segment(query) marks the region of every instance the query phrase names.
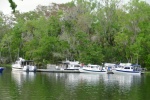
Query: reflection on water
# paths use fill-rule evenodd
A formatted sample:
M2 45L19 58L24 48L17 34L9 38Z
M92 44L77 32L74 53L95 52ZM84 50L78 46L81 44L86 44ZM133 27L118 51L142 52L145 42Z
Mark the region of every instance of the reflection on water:
M127 74L115 74L111 75L106 75L108 76L104 78L106 83L106 84L110 85L111 84L116 84L121 88L119 89L124 89L128 90L126 89L130 90L132 85L134 84L135 85L141 82L141 75L137 75Z
M15 71L7 71L1 75L0 78L0 100L88 100L140 100L146 100L145 98L145 94L146 92L150 92L150 88L148 88L150 80L150 76L131 75L125 74L101 74L79 73L50 73L42 72L30 73ZM148 96L147 94L146 98L150 98L149 94Z
M123 88L130 89L130 87L131 87L133 83L134 85L140 83L141 81L141 75L124 74L97 74L81 73L46 73L48 77L52 77L56 79L56 81L61 79L62 81L63 79L66 85L67 86L71 86L73 87L77 86L82 83L86 83L88 85L97 85L101 83L103 83L105 86L117 84L120 88ZM43 74L45 74L44 72Z
M30 72L16 71L11 71L11 74L13 75L11 75L14 80L18 86L22 86L23 83L27 81L34 81L35 75L35 73L34 72Z
M69 94L69 97L77 98L75 100L81 99L87 100L85 99L94 100L126 100L132 97L132 99L131 100L139 99L139 97L137 97L141 95L140 88L141 90L141 82L142 76L138 75L126 74L98 74L80 73L42 73L49 77L49 79L52 79L58 82L55 83L60 83L61 81L63 85L67 91L67 93L63 93L64 95ZM135 93L133 92L136 91ZM65 100L65 97L64 98Z

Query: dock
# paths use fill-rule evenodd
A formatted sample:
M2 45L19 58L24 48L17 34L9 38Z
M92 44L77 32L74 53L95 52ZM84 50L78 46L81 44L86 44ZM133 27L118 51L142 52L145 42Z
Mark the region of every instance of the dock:
M78 70L57 70L45 69L37 69L37 72L47 72L60 73L80 73L80 71Z

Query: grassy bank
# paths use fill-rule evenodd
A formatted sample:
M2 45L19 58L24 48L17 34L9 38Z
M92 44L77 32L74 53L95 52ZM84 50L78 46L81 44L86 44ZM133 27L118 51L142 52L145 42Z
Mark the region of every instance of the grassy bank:
M10 68L11 66L11 64L0 64L0 67L6 67Z
M150 74L150 71L146 71L145 74Z

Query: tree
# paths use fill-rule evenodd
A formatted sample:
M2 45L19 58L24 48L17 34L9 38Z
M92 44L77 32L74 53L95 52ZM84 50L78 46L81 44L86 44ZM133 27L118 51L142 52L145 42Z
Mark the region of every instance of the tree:
M8 0L10 4L11 9L12 7L12 9L14 13L17 6L16 3L12 0Z

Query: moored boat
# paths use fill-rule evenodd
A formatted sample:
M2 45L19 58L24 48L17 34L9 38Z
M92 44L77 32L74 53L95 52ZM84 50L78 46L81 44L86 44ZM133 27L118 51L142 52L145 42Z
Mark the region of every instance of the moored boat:
M16 70L30 72L35 72L37 69L35 65L34 67L34 62L31 60L26 60L22 58L20 58L13 64L12 65L12 70Z
M56 67L56 69L65 70L79 70L81 67L81 63L80 65L79 61L73 61L65 60L67 61L62 61L60 65Z
M98 65L94 65L88 64L87 66L83 66L83 68L80 68L79 71L85 73L107 73L107 69L106 71L102 66Z
M0 73L2 73L4 69L3 67L0 67Z
M144 74L145 72L146 71L142 69L141 66L136 64L134 65L130 63L128 63L124 65L123 64L119 64L121 65L119 66L114 70L112 71L115 73L122 73L135 74Z
M104 63L104 67L109 70L112 70L116 68L117 64L113 63Z

